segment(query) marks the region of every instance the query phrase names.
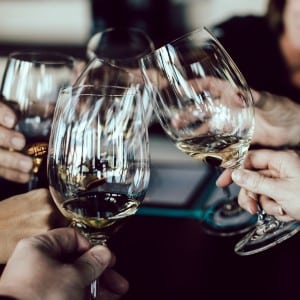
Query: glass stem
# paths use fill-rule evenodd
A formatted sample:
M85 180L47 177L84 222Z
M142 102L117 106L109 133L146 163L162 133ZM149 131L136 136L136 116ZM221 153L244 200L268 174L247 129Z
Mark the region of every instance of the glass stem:
M235 214L241 210L241 209L237 201L237 199L235 196L233 199L229 186L226 186L221 189L226 197L226 200L223 207L223 210L222 214L225 215L231 215ZM217 172L219 176L222 172L222 168L217 168Z
M39 178L38 178L37 174L34 173L32 176L32 177L28 183L27 187L28 191L30 191L36 188L37 188L38 184L38 182Z
M258 201L257 205L258 209L257 213L258 217L256 232L257 237L259 237L264 235L267 233L272 232L278 229L280 226L282 222L277 219L273 216L272 215L268 215L263 209L259 201Z
M108 237L107 236L100 233L96 233L92 234L88 232L86 227L81 223L79 223L74 220L70 222L70 226L78 230L84 237L88 239L92 246L101 245L108 247L107 246ZM99 278L95 280L90 284L90 300L99 300L100 298L100 283Z

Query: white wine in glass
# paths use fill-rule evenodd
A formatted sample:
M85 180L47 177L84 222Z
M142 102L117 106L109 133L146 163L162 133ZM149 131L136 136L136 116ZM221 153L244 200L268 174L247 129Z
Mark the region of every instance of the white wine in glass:
M241 168L250 143L254 127L254 112L251 92L245 80L232 60L217 40L205 29L200 29L192 32L176 40L165 45L142 58L140 64L146 84L152 91L152 104L157 117L166 133L181 151L194 158L205 162L217 168ZM256 217L241 209L235 199L225 197L225 198L207 210L202 221L203 228L210 233L224 236L238 234L248 231L253 227L256 221Z
M47 185L46 178L46 161L49 135L55 106L59 91L62 88L70 85L73 75L74 61L73 57L59 53L53 52L41 52L26 51L10 53L5 68L1 86L1 100L3 101L15 111L18 117L18 121L16 125L16 129L23 133L26 139L26 145L22 152L32 157L33 161L33 176L27 187L28 190ZM45 168L39 172L42 164L45 164Z
M149 184L150 172L148 131L145 125L144 113L138 89L134 87L92 86L71 87L61 91L56 108L50 138L48 156L48 174L50 191L55 203L64 216L69 220L71 226L79 230L94 245L100 244L107 245L110 236L115 233L128 218L135 214L143 200ZM99 291L98 280L91 285L91 299L99 299Z

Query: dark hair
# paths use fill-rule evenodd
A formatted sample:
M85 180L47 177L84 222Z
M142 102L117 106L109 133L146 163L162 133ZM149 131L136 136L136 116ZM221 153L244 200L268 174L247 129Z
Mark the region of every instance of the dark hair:
M275 35L279 35L283 32L284 28L283 19L283 13L285 8L286 2L286 0L269 0L268 7L267 5L266 17L268 22L271 29L274 33Z

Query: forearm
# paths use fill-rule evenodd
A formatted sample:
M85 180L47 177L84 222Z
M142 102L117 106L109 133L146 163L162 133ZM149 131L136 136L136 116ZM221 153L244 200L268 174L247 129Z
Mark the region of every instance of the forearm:
M255 108L256 122L256 134L255 138L260 142L260 141L270 146L289 147L298 147L300 144L300 124L299 120L300 114L300 105L297 103L286 97L276 95L266 92L259 92L252 90Z

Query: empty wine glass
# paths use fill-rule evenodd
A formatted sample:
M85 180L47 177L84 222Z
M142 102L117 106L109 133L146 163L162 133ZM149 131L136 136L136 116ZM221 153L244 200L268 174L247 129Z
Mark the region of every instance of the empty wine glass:
M23 51L10 54L6 64L1 87L1 100L14 109L19 118L16 129L22 132L26 138L26 145L23 151L26 154L31 156L33 160L33 176L27 187L28 190L41 186L47 186L46 173L46 169L39 172L41 165L46 163L46 155L48 146L48 142L54 109L60 88L70 85L73 76L74 60L71 56L53 52L45 52Z
M120 28L109 28L94 34L87 43L87 58L90 60L96 57L106 60L118 66L136 70L139 71L139 59L154 50L154 44L150 37L142 30L134 27L126 28L118 27Z
M50 192L58 208L67 219L71 222L71 226L78 229L94 245L99 244L106 245L110 236L131 216L135 214L145 195L149 182L149 143L147 129L145 125L144 114L138 89L134 87L98 86L79 86L66 88L60 92L54 116L49 145L48 160L48 172ZM91 285L91 299L99 299L99 291L98 280Z
M143 85L142 79L135 74L130 72L125 69L115 65L109 62L99 58L94 58L88 62L73 84L73 86L87 85L102 86L118 86L123 87L138 86Z
M209 164L219 168L237 168L241 167L249 146L254 126L254 113L252 96L245 80L232 60L217 40L204 28L190 33L154 51L140 60L140 64L146 84L152 90L154 110L163 128L167 134L181 151L196 159L204 161ZM238 206L237 199L228 197L207 210L202 221L203 228L211 233L219 235L229 235L238 234L250 230L256 222L256 218Z
M149 92L143 85L143 80L139 66L139 59L154 50L154 44L150 37L143 30L132 27L126 28L116 27L114 28L109 28L94 34L87 43L87 56L89 60L98 59L104 60L114 65L127 70L128 72L133 73L140 82L140 90L145 109L145 116L148 126L152 123L153 110L151 104ZM86 72L85 68L82 72Z

